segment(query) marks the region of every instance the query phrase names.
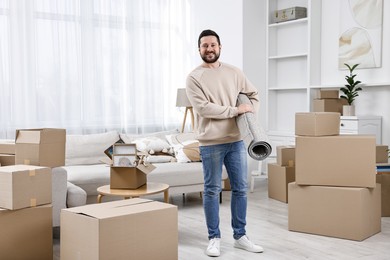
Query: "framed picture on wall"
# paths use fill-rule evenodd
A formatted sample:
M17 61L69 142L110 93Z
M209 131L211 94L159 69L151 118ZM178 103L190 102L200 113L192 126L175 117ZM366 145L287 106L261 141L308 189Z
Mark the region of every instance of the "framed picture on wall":
M382 61L382 38L383 16L383 0L375 0L371 1L363 0L340 0L340 27L339 46L338 65L339 69L346 69L344 62L350 65L359 64L359 69L364 68L376 68L381 67Z

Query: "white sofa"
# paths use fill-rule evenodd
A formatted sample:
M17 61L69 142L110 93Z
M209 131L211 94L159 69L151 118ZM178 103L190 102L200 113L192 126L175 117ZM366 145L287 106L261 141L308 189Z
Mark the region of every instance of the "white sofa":
M96 203L97 197L97 188L104 185L108 185L110 181L110 166L103 162L109 158L104 154L104 150L114 143L120 138L126 143L135 142L138 147L149 149L160 150L162 144L168 144L170 151L174 150L174 156L160 155L155 155L148 157L156 168L152 172L147 175L147 181L165 183L169 185L169 195L196 192L202 192L204 183L203 178L202 165L200 161L194 161L194 152L199 154L199 150L193 147L194 142L192 133L180 134L177 130L171 131L161 132L145 135L133 135L119 134L116 130L101 134L81 135L67 135L65 166L59 168L55 171L65 171L67 179L67 187L66 191L53 186L53 204L58 204L54 206L53 221L53 226L59 225L60 213L60 208L80 206L91 203ZM189 156L183 155L183 151L187 146L189 143ZM224 169L223 175L223 179L227 179L227 174ZM159 139L157 143L148 143L149 139L154 141ZM192 161L190 162L175 162L177 161ZM59 186L53 180L53 185ZM103 199L110 199L106 195ZM147 142L149 147L144 147ZM66 202L62 199L66 197ZM55 202L54 197L58 198Z

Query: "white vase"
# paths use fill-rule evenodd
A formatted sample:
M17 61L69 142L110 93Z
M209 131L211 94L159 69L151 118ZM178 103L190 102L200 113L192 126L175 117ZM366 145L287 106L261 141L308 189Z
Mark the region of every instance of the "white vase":
M355 116L355 106L353 105L343 105L343 116Z

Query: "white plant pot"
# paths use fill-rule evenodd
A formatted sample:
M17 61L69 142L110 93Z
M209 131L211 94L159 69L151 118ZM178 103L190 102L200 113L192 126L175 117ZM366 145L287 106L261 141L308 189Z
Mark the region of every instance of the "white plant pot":
M344 105L343 108L343 116L355 116L355 106L353 105Z

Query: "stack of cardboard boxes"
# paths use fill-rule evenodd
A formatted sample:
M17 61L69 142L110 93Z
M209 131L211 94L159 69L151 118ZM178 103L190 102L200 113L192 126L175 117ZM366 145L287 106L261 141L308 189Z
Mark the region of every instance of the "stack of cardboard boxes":
M277 158L277 162L268 164L268 197L283 202L288 203L288 184L295 181L295 146L276 146Z
M51 259L53 255L52 246L52 208L51 204L52 200L51 191L51 169L47 167L24 165L0 166L0 224L1 228L0 239L0 259Z
M53 259L52 208L52 176L51 167L63 166L65 161L65 138L66 134L64 129L46 129L30 129L16 130L15 142L2 143L0 146L1 159L2 167L0 167L0 225L2 228L0 235L0 259Z
M52 259L53 255L52 232L52 176L51 167L61 166L64 165L65 155L65 129L27 129L25 130L17 130L16 135L15 142L2 143L0 146L1 159L2 167L0 167L0 225L3 229L0 233L0 259Z
M343 99L339 98L339 90L330 90L327 89L323 90L319 90L319 93L318 98L313 99L313 112L336 112L342 114L343 109L343 105L347 105L348 104L346 100L347 99Z
M296 151L295 155L296 163L296 182L289 184L289 203L288 222L289 230L361 241L381 231L381 185L376 183L376 143L375 136L351 135L339 135L340 117L339 113L296 113Z

